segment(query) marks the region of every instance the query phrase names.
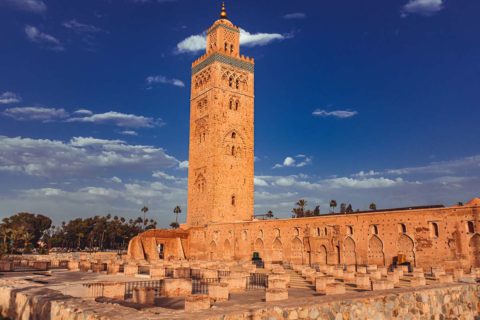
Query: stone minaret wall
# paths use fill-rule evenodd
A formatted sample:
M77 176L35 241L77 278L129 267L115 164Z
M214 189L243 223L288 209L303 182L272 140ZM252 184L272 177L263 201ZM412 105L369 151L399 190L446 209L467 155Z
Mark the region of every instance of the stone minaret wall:
M187 225L192 226L203 226L207 224L219 222L247 221L252 219L254 199L254 60L240 55L240 30L224 17L218 20L208 29L206 53L192 64L190 128Z

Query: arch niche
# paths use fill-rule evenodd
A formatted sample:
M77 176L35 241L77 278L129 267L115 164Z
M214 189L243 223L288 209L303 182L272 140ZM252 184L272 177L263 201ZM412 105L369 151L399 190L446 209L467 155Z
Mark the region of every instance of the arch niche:
M469 243L469 253L471 265L473 267L480 267L480 236L477 232L477 234L473 235Z
M209 250L209 259L211 260L215 260L217 257L217 246L214 240L210 243Z
M328 252L326 247L325 245L321 245L318 249L316 253L316 258L317 262L321 265L326 265L327 263Z
M302 264L303 262L303 246L301 240L298 238L294 238L291 243L290 262L294 264Z
M353 239L351 237L347 237L344 242L344 263L348 265L355 265L356 263L355 243Z
M278 262L282 262L283 260L283 247L282 243L279 238L276 238L273 243L272 248L272 261Z
M262 239L258 238L257 238L254 244L254 251L259 253L260 258L264 259L264 244Z
M415 266L415 260L414 243L412 239L408 236L404 234L402 234L399 238L397 243L398 251L398 255L404 255L407 262L410 262L412 266Z
M225 260L232 260L233 256L232 251L232 247L230 242L227 238L224 243L224 252L223 252Z
M367 258L368 264L371 264L383 266L385 265L383 248L383 244L379 237L375 235L373 235L370 239L368 245L368 253Z

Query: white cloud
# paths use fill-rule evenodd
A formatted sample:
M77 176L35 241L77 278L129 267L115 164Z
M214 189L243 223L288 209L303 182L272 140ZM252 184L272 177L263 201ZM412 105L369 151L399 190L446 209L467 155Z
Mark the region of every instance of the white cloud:
M171 79L161 75L157 75L153 76L148 76L146 79L146 83L150 85L157 84L168 84L179 87L185 87L185 86L184 82L178 79Z
M47 10L47 6L46 5L43 1L39 0L3 0L3 3L12 7L16 9L33 13L37 14L41 14Z
M297 19L306 19L307 17L306 13L300 12L294 12L296 13L292 13L286 14L283 16L283 18L288 20Z
M317 109L311 113L315 116L320 117L330 117L341 118L341 119L345 118L349 118L354 116L358 114L358 112L357 111L343 110L329 111L318 109Z
M397 186L403 184L404 182L403 178L390 179L382 177L378 178L374 178L356 179L345 177L330 179L325 181L330 187L335 188L343 188L343 187L360 189L383 188Z
M177 178L164 172L160 171L155 171L154 173L153 171L152 177L165 180L176 180Z
M254 177L254 184L255 186L264 187L269 186L268 182L263 179L262 179L258 177Z
M0 104L10 104L17 103L21 101L21 97L12 92L7 92L9 91L2 93L0 96Z
M89 116L83 117L70 118L65 121L70 122L80 122L100 124L108 123L113 124L120 127L135 128L145 128L160 127L165 124L160 118L158 119L130 114L126 114L118 112L112 111L107 112L99 114L94 114Z
M268 44L274 41L281 41L292 37L293 36L288 34L270 33L251 33L243 29L240 29L240 44L246 47L263 46ZM205 50L206 46L206 35L204 32L203 34L193 35L188 37L177 44L176 51L178 53L192 53L200 51Z
M136 131L130 130L125 130L119 133L122 133L120 134L131 136L138 136L138 133Z
M13 108L9 108L4 111L3 115L10 117L16 120L33 120L46 122L65 118L69 116L67 112L63 109L48 108L40 107L17 107Z
M179 161L167 154L162 148L140 145L131 145L119 140L98 139L90 137L74 137L68 142L55 140L0 136L0 171L23 174L31 176L57 177L74 176L83 176L87 174L98 175L107 174L113 170L132 171L136 173L156 169L175 167L179 166Z
M45 47L54 51L63 51L64 49L63 45L62 44L58 39L51 35L42 32L37 28L33 26L29 25L25 26L25 32L29 40L35 43L37 43L45 46Z
M275 164L273 168L275 169L279 168L290 167L297 167L297 168L306 166L307 165L311 164L313 158L300 154L294 157L288 156L284 159L284 160L282 164Z
M74 114L85 115L92 115L93 113L93 112L87 109L79 109L73 112Z
M78 22L76 19L72 19L68 21L65 21L63 24L64 27L73 31L77 33L97 33L103 31L102 29L95 26L82 23Z
M115 183L122 183L122 179L116 176L115 176L111 178L111 181Z
M409 0L404 6L401 13L403 17L407 16L409 14L417 14L425 16L430 16L442 10L444 6L444 0Z
M189 161L181 161L179 164L178 168L181 169L188 169L189 165Z

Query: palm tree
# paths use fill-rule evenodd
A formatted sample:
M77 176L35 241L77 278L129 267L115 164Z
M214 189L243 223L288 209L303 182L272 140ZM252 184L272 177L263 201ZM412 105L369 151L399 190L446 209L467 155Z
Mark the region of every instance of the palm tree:
M178 223L178 214L182 213L181 212L181 208L177 205L174 209L173 211L176 216L176 222L175 220L176 225L180 225Z
M333 198L330 202L330 207L333 214L335 211L336 206L337 208L337 203L335 199L334 201Z
M174 230L175 229L179 228L179 224L177 222L173 222L170 224L170 228L171 226Z
M377 210L377 207L375 203L373 202L372 202L369 207L369 209L375 211L373 210Z
M145 229L146 221L145 223L146 219L146 215L149 210L148 207L144 206L141 210L142 211L144 216L143 218L144 226L143 228Z
M269 210L266 215L267 218L273 218L274 216L273 212L270 210Z

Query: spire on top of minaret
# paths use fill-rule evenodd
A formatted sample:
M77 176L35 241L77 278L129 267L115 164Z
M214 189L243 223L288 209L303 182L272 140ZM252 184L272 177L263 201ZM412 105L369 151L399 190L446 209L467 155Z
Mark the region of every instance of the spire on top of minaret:
M222 2L222 6L220 16L221 19L227 19L227 14L225 6L225 2Z

